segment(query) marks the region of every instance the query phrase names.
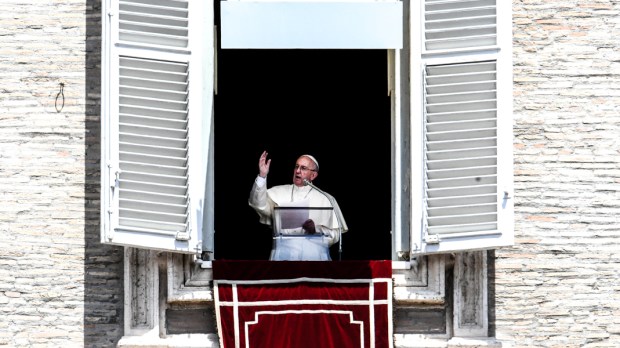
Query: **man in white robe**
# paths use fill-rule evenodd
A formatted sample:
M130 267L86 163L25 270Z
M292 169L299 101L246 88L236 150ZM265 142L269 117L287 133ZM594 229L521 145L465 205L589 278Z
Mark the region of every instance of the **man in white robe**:
M276 225L274 232L274 242L269 260L331 260L329 253L329 247L340 241L341 233L347 232L348 228L336 201L332 196L317 188L312 183L318 175L319 166L317 161L312 155L302 155L297 159L293 174L293 183L267 188L267 180L271 159L267 159L268 154L265 150L261 155L259 161L259 173L255 180L248 199L249 204L258 214L261 223L272 226ZM278 221L273 221L277 210L282 218ZM296 213L300 219L297 223L293 222ZM289 219L285 221L285 213Z

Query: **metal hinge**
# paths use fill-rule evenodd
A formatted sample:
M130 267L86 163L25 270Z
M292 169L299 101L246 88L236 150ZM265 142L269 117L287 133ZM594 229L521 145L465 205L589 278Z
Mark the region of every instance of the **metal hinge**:
M425 242L428 244L439 244L440 242L440 237L438 234L434 234L432 235L426 235L425 238Z
M175 239L181 241L189 241L190 239L190 233L188 232L177 232L175 236Z

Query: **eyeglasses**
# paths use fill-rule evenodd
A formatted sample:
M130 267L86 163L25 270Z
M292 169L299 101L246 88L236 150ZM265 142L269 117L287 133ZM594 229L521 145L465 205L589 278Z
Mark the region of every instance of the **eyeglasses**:
M311 169L305 166L301 166L297 164L296 164L294 168L295 170L300 169L301 169L302 172L312 171L316 171L316 169Z

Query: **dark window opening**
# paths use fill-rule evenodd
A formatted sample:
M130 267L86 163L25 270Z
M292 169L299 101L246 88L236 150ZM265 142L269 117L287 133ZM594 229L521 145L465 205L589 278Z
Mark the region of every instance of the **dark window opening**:
M390 99L387 93L387 52L383 50L218 50L218 93L215 98L215 259L268 259L271 248L271 229L258 223L258 216L248 205L247 200L252 183L258 172L258 160L262 150L267 150L272 160L267 186L291 183L294 165L298 156L305 153L314 155L320 163L320 173L314 184L334 196L342 210L349 229L342 241L342 260L391 259L391 156ZM338 260L338 246L334 245L331 250L332 260Z

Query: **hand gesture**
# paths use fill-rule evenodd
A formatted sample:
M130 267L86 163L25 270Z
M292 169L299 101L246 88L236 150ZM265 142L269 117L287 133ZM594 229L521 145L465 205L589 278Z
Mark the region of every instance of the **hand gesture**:
M268 154L267 151L263 151L263 152L260 157L259 162L259 174L261 177L266 178L268 174L270 165L271 159L267 159Z
M308 219L303 223L302 228L305 234L315 234L316 232L315 224L313 220L312 219Z

